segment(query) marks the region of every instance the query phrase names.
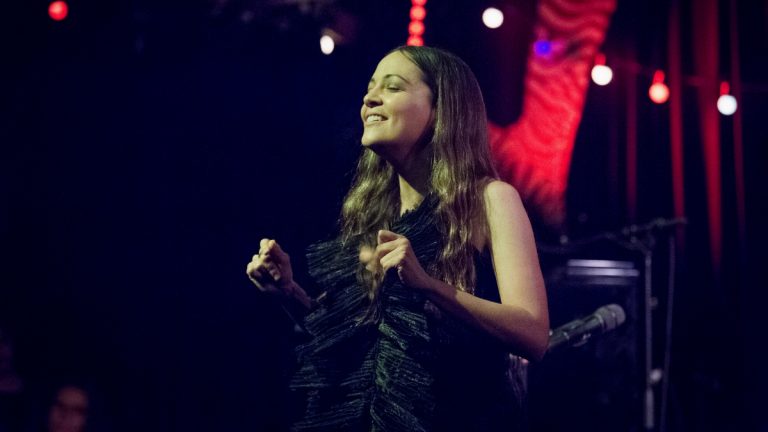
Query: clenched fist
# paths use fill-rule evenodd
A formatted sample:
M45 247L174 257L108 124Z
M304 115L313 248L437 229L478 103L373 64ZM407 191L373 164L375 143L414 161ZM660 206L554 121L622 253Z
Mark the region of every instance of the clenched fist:
M266 293L283 297L293 297L297 287L293 279L293 274L289 255L283 251L275 240L265 238L260 241L260 246L259 253L253 256L251 261L247 265L246 272L249 278L259 290Z
M363 246L360 252L360 260L365 264L367 269L374 273L380 272L385 273L391 270L396 271L403 284L414 288L425 289L429 288L433 280L424 270L415 254L409 241L406 237L387 230L379 230L377 238L377 245L375 249Z

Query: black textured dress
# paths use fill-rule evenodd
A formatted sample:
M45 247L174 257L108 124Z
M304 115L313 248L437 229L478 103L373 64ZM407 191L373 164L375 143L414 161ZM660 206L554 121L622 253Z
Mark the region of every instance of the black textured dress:
M297 367L290 384L292 396L298 402L293 431L505 431L518 430L521 424L521 370L502 346L483 333L474 330L437 311L418 290L404 286L396 276L388 277L381 288L378 320L362 324L360 319L368 309L369 301L366 290L358 282L359 254L358 245L345 247L337 240L315 244L308 249L308 269L319 295L318 306L305 319L305 327L312 339L297 347ZM391 230L407 237L424 269L431 268L442 247L434 213L437 203L434 197L428 196L417 209L405 214L392 224ZM478 282L475 294L493 301L500 301L489 252L476 255Z

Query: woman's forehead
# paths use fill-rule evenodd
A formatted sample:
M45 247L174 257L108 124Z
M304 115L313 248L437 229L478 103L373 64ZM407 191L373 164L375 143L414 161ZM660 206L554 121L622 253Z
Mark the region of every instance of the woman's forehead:
M405 55L399 51L395 51L384 57L379 63L371 79L377 81L389 76L397 76L411 82L423 80L423 74L419 67L414 63Z

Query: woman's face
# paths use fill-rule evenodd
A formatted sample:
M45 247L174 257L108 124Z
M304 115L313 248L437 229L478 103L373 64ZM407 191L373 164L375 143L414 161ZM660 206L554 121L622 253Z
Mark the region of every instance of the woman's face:
M369 83L367 92L363 100L361 115L364 127L362 144L380 153L396 156L407 156L432 125L433 113L432 100L433 96L428 86L423 82L421 70L401 52L396 51L381 59Z

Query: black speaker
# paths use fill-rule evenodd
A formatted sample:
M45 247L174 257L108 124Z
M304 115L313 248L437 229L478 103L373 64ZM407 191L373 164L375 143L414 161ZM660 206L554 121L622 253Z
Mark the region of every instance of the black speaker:
M643 429L644 361L643 278L640 263L629 257L602 259L558 255L554 256L541 256L548 296L551 328L556 328L573 320L588 316L600 307L609 304L617 304L625 310L626 321L617 328L600 335L595 335L579 346L566 347L547 354L541 362L530 365L528 380L528 406L530 430L534 432L581 431L599 432L638 431Z

